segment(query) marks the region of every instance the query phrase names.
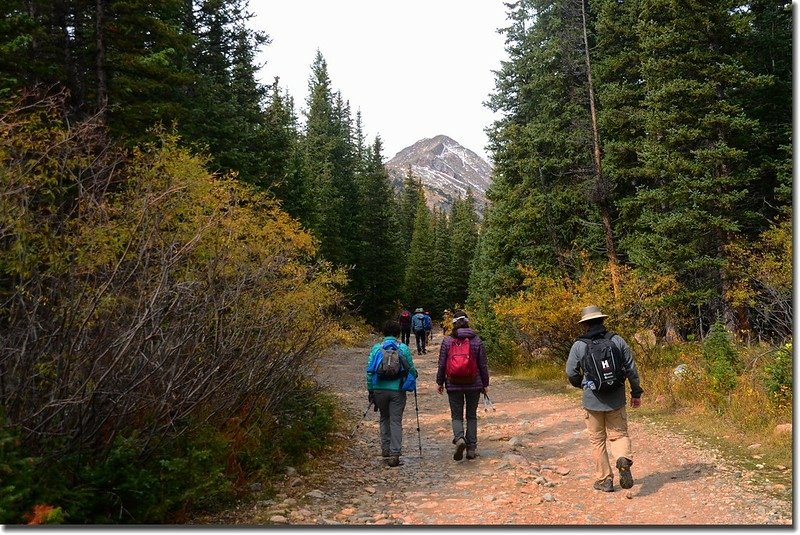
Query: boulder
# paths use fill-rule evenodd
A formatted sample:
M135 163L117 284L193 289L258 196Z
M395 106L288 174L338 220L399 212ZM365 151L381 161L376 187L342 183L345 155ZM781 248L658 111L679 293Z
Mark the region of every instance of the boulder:
M774 433L777 434L792 434L792 424L790 423L786 423L784 424L780 424L775 427Z

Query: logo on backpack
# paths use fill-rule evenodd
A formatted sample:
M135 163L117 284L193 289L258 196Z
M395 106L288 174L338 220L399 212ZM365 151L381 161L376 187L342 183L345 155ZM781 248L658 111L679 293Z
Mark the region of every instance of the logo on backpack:
M578 338L586 343L588 349L580 361L589 389L599 392L609 392L622 386L626 377L619 348L611 340L615 333L607 332L603 337L595 338Z
M470 356L470 339L466 338L453 338L449 350L447 358L445 374L448 381L452 384L473 384L477 378L478 372L476 360Z

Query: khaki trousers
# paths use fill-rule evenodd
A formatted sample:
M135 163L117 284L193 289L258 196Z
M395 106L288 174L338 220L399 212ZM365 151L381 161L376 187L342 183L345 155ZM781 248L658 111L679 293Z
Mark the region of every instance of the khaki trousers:
M593 458L595 465L595 481L600 482L613 477L611 460L623 457L632 460L631 451L631 442L628 435L627 416L624 406L616 410L608 412L586 410L586 424L592 449Z

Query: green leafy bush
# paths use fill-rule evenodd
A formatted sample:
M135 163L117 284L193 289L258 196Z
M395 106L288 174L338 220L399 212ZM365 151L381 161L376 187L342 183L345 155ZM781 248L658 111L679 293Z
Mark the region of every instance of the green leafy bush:
M711 386L714 392L719 395L727 395L736 387L738 374L742 368L741 359L732 342L732 336L722 323L718 321L712 327L702 346L702 352L707 371L711 379Z
M792 402L793 374L793 366L792 343L788 343L779 349L776 353L773 361L765 366L765 384L770 399L779 406L791 406Z
M23 509L29 501L31 494L33 476L36 472L35 468L36 460L26 455L21 442L17 434L7 426L2 416L0 414L0 524L9 524L22 522Z

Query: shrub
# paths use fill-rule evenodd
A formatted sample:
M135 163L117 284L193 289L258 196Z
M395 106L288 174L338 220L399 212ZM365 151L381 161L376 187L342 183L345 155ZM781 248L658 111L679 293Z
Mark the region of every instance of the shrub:
M791 407L792 403L793 377L793 366L792 343L787 343L776 352L773 360L764 366L765 378L765 384L769 398L772 402L781 407Z
M0 303L0 377L0 406L11 424L25 430L21 449L41 458L39 479L48 481L63 494L34 485L29 497L17 486L3 500L28 511L35 502L62 507L70 522L154 519L181 503L194 504L229 493L219 469L229 470L227 455L220 457L226 425L235 416L247 432L268 412L279 415L311 357L329 346L335 323L330 312L340 306L345 275L316 260L317 242L268 197L232 178L209 174L203 158L183 149L175 136L157 131L157 141L129 152L114 147L97 124L63 125L57 102L48 101L9 111L0 122Z
M65 518L63 510L59 507L55 507L45 504L36 504L33 508L32 512L25 515L25 520L27 520L29 525L58 524L64 523Z
M726 296L734 307L747 307L749 320L748 325L762 337L779 343L792 336L793 329L793 266L792 262L793 230L791 207L787 213L776 219L771 227L762 233L757 241L752 243L736 242L725 247L728 265L727 272L732 281L732 285Z
M742 368L741 360L732 341L732 336L721 322L717 321L712 327L702 345L702 351L705 362L706 369L711 379L711 387L714 393L721 395L727 395L736 387L738 374Z
M35 459L26 455L18 433L8 427L0 413L0 524L18 523L22 521L21 512L29 502L32 492L33 478L37 471Z
M472 326L484 342L485 348L490 366L500 369L509 370L515 363L516 337L508 320L500 319L491 309L484 314L478 312L474 313L470 310L466 310Z
M674 293L676 286L672 277L657 275L644 276L635 271L621 268L622 289L619 298L615 299L611 290L608 268L598 268L584 259L584 264L577 278L555 277L541 274L532 269L523 266L519 269L525 274L524 289L516 295L497 299L492 306L498 319L510 322L518 332L517 341L524 346L523 355L533 355L538 348L547 351L552 358L562 362L566 360L572 343L580 331L577 321L581 309L590 304L596 304L609 316L608 327L629 339L634 332L646 328L659 328L676 315L671 309L670 296Z

